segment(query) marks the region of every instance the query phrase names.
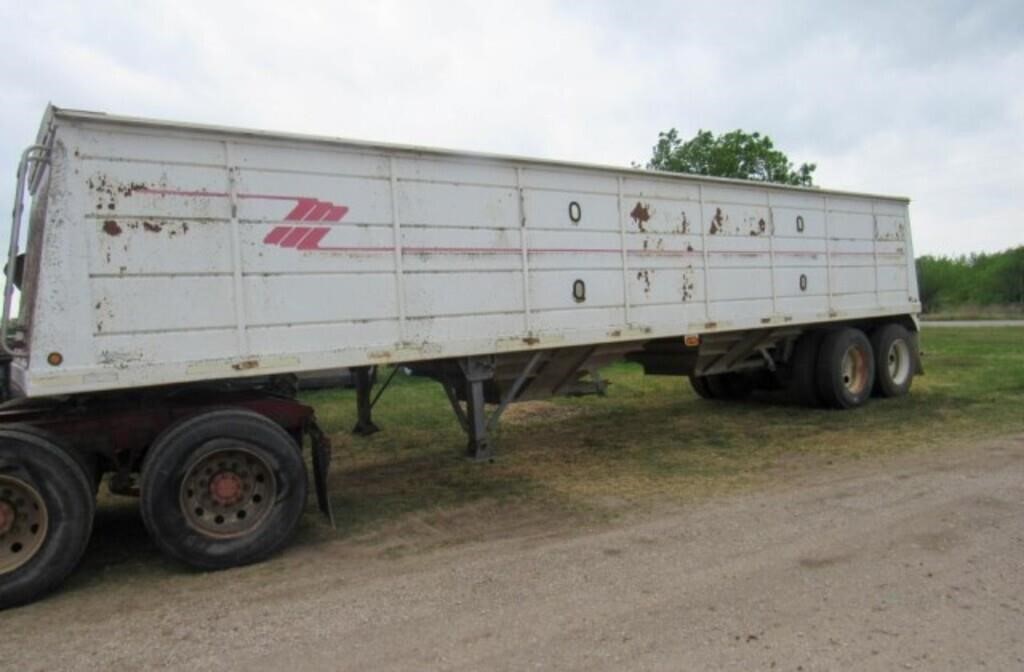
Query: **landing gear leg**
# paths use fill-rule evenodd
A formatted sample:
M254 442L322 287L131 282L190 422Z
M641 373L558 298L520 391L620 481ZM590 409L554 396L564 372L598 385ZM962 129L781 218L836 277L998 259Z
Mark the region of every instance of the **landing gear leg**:
M352 431L357 436L369 436L381 430L372 420L372 406L371 395L373 384L373 377L371 367L367 366L351 367L356 389L357 413L357 422Z
M538 351L531 358L512 383L503 390L494 410L488 415L486 411L485 384L494 378L496 363L495 357L471 357L458 360L458 369L454 370L454 363L443 372L438 372L434 377L442 384L457 418L468 437L467 456L474 461L493 461L493 447L488 433L497 427L497 423L508 404L517 399L532 376L544 360L546 352ZM465 409L460 401L459 384L464 384Z
M466 429L469 439L467 449L467 456L474 461L487 461L494 459L488 429L489 424L485 406L484 384L494 376L494 362L492 358L472 357L460 361L466 383Z

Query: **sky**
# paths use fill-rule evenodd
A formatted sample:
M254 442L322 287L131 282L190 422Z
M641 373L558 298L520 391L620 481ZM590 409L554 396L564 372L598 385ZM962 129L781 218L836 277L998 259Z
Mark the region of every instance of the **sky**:
M766 133L795 162L816 162L815 180L821 187L910 196L915 254L951 255L998 250L1024 243L1024 1L854 2L577 2L497 1L226 2L179 0L65 2L0 0L0 92L0 211L10 213L18 155L33 140L46 104L128 115L627 166L647 161L659 132L675 126L685 138L704 128L718 133L736 129ZM4 221L0 233L6 241L9 222Z

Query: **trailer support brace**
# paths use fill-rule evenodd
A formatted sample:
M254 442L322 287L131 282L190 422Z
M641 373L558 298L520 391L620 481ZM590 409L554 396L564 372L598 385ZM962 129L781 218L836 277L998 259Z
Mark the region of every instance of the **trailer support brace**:
M369 436L381 430L372 420L372 407L371 396L373 381L371 367L367 366L351 367L356 389L357 415L357 421L352 433L359 436Z
M471 357L458 361L466 382L466 409L464 414L465 426L469 439L466 456L475 461L491 461L493 454L488 430L490 424L486 415L484 384L494 377L495 363L493 357Z

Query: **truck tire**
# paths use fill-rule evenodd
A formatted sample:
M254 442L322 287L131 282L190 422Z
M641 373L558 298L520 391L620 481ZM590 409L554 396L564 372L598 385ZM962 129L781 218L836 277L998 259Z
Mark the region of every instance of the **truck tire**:
M0 431L0 608L15 606L39 597L59 585L71 572L79 562L91 535L95 505L92 486L79 463L60 446L33 433L6 428Z
M753 381L747 374L732 372L706 377L710 391L715 399L728 400L741 400L749 397L753 391Z
M708 383L708 378L704 376L689 375L689 380L692 388L698 396L704 399L713 399L715 398Z
M824 404L833 408L848 409L860 406L870 397L873 388L875 367L872 347L867 337L862 331L852 328L841 328L824 335L817 361L817 388L819 396Z
M90 490L95 498L98 492L101 476L97 467L97 460L95 455L87 454L68 446L66 442L58 435L32 425L19 423L4 426L6 429L25 434L30 434L57 447L76 462L90 484Z
M822 406L822 401L817 389L817 362L823 335L820 331L810 331L803 334L796 343L790 362L787 389L789 397L798 404L815 408Z
M912 351L913 339L908 331L900 324L891 323L879 327L872 333L871 342L875 356L875 378L874 391L877 396L886 397L897 397L906 395L910 389L914 375L914 365Z
M278 551L291 537L305 507L307 492L307 473L299 447L284 429L260 414L242 410L216 410L189 418L167 429L149 448L140 477L140 507L143 521L156 545L168 556L201 569L221 569L260 561Z

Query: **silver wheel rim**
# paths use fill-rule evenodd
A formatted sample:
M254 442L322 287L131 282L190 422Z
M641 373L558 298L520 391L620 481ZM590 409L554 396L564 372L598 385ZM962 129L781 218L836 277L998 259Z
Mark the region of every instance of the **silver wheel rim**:
M190 527L207 536L219 538L236 538L249 534L265 520L277 496L277 485L273 470L264 459L241 443L228 440L216 440L217 448L196 459L187 469L181 485L179 499L182 512Z
M868 358L862 349L855 345L851 345L844 354L841 363L842 382L847 391L852 395L856 396L862 394L867 386L868 374Z
M19 479L9 476L0 476L0 575L13 572L33 558L42 546L48 531L48 516L47 509L40 493L34 487Z
M897 386L901 386L905 384L909 377L910 373L910 352L908 344L903 339L896 339L890 344L887 355L887 367L890 380Z

